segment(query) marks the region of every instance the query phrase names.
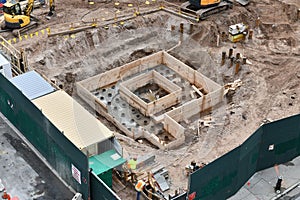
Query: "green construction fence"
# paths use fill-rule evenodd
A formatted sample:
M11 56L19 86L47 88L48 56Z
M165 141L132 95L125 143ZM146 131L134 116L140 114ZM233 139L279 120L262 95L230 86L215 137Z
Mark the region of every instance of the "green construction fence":
M53 168L54 168L61 178L75 190L82 193L84 199L88 199L89 193L89 187L88 160L86 156L71 142L55 127L31 101L24 96L22 92L18 90L15 86L0 73L0 111L25 137L41 154ZM73 177L79 177L77 180ZM72 172L72 167L73 169L73 175Z
M241 145L199 170L190 175L189 180L189 196L194 198L196 200L219 200L226 199L236 193L255 172L271 167L277 164L281 164L291 160L300 155L300 115L296 115L284 119L265 124L260 127Z

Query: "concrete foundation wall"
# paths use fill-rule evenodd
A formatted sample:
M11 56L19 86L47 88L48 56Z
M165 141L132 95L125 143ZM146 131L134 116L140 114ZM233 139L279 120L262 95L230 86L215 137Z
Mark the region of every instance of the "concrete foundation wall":
M178 122L181 121L201 112L202 108L201 107L203 99L203 97L200 97L202 98L192 100L188 102L182 106L174 109L166 113L166 115L167 115L173 119Z
M151 70L151 72L137 76L124 82L120 83L119 87L119 91L122 97L131 105L136 108L144 115L149 116L172 106L180 102L181 96L181 88L167 79L163 76L157 72ZM160 87L169 92L169 94L160 98L149 103L144 102L143 100L133 93L133 91L145 85L151 81L153 81L159 85Z
M120 72L121 70L120 77L122 78L144 71L150 68L152 68L162 63L162 58L163 54L162 52L158 52L153 54L132 62L128 64L126 64L122 66Z
M82 86L88 90L89 91L93 91L111 84L116 83L119 79L120 72L120 68L116 68L111 70L95 76L93 77L91 77L80 82Z
M206 86L204 87L207 92L212 92L212 91L216 90L221 87L220 85L208 78L204 76L204 75L197 71L195 71L195 80L194 84L198 87L202 86Z
M185 142L185 137L183 134L183 136L179 138L175 138L177 139L169 143L164 146L164 149L173 149L180 146L181 145Z
M148 140L150 142L156 146L161 149L165 149L165 145L155 134L147 132L147 133L144 134L144 138Z
M176 92L173 92L173 93L158 99L150 103L148 103L147 108L147 116L149 116L153 114L157 113L166 109L174 105L179 102L180 91Z
M155 84L156 83L162 88L170 93L172 93L172 92L180 90L181 92L181 88L157 72L156 71L152 71L153 76L154 80Z
M202 101L202 107L201 111L203 111L217 105L219 103L223 101L223 95L224 91L223 87L222 87L217 90L208 94L209 95L204 96L204 101Z
M220 87L218 84L206 77L199 72L195 70L194 70L187 65L181 62L172 56L168 54L164 53L163 59L163 63L186 79L193 85L194 85L199 88L201 88L203 87L206 92L214 91L216 89Z
M100 114L113 123L128 136L135 139L143 137L153 144L161 149L169 149L177 147L184 143L185 139L184 133L185 129L178 122L188 119L193 116L216 105L223 100L223 96L224 88L208 78L178 60L172 56L165 52L159 52L140 59L109 71L87 79L76 84L77 91L78 95L82 98ZM92 92L98 89L111 86L119 81L124 81L119 83L119 92L122 98L126 99L127 103L136 108L145 116L151 116L181 102L182 88L170 81L159 73L155 71L147 72L138 76L137 75L161 64L165 65L185 79L192 85L192 91L197 93L197 89L205 93L198 98L190 100L182 105L167 112L163 115L157 116L152 119L154 123L164 123L164 130L175 138L167 142L161 140L153 133L149 133L146 127L133 127L127 128L123 121L118 121L118 119L108 113L106 104L100 101ZM147 84L152 80L165 90L169 92L169 94L149 103L144 102L143 100L132 92L133 91Z
M125 85L120 84L119 88L120 88L119 92L120 92L121 97L125 99L127 103L128 103L132 106L138 109L143 115L147 115L147 111L148 107L147 103L146 103L141 99L124 86Z
M83 99L84 99L87 104L89 104L93 109L95 106L95 98L93 94L88 90L79 82L80 83L76 83L76 91L79 96Z
M132 92L137 89L146 85L151 80L154 78L153 73L153 72L149 73L144 73L138 76L132 78L124 82L120 83L120 86L126 87L131 92ZM121 91L121 88L120 89Z
M184 131L185 129L173 119L167 115L165 115L164 120L164 129L169 133L175 138L179 138L184 137Z
M194 85L198 88L203 88L207 94L208 93L211 91L213 91L213 87L209 85L213 84L205 79L206 77L200 73L196 71L194 71L194 78L195 76Z
M200 114L203 110L202 105L205 100L205 96L200 98L189 102L184 105L183 105L181 110L182 112L182 117L181 115L182 120L185 120L193 116L193 115Z
M195 78L194 75L194 70L187 65L181 62L174 57L164 52L163 59L163 64L167 65L168 67L176 72L181 76L186 79L191 83L194 83Z
M219 89L204 96L198 99L196 99L186 103L180 107L174 109L166 113L166 115L167 115L173 119L178 122L189 118L193 116L193 115L200 114L200 112L204 111L214 106L215 106L223 100L223 87L220 87Z
M150 68L154 67L158 65L162 62L162 58L163 54L162 52L159 52L129 63L117 68L115 68L101 74L91 77L80 82L82 86L88 90L88 91L92 91L112 84L124 79L127 76L133 75L134 74L139 73Z

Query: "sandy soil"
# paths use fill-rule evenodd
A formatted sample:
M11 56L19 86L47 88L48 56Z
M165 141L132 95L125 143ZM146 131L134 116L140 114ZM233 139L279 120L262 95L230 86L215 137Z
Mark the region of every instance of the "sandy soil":
M223 103L208 113L200 114L202 118L211 116L218 125L201 130L200 136L196 136L197 126L191 119L185 145L173 150L165 151L155 149L148 145L141 144L125 137L117 135L124 147L125 155L141 155L151 153L156 154L156 161L165 166L169 170L171 193L178 188L187 189L187 178L184 172L184 166L195 160L199 162L211 162L239 145L253 133L260 125L264 119L275 120L299 113L300 109L299 99L300 91L300 25L296 10L300 8L300 0L250 0L251 2L246 8L235 3L233 9L214 15L206 20L196 24L192 34L184 33L182 37L182 44L169 52L210 78L222 85L240 78L244 84L234 92L226 96ZM178 29L181 22L188 26L190 21L162 12L141 16L117 26L110 25L108 29L103 28L91 29L73 35L52 37L40 36L30 40L24 40L15 44L17 48L23 47L28 55L28 59L31 67L43 73L50 78L56 78L58 82L65 83L65 73L70 72L76 74L76 82L113 68L153 52L170 49L178 43L180 36ZM65 30L73 24L89 24L95 17L100 23L105 19L114 18L116 10L120 10L117 15L133 13L135 9L127 6L131 1L120 1L121 5L116 8L113 1L97 1L93 6L82 0L66 0L57 2L57 15L50 22L43 18L48 8L37 9L33 12L41 19L41 23L37 30L50 27L51 31ZM234 46L230 41L223 42L217 47L217 35L227 31L229 26L241 22L248 24L254 31L253 39L235 44L234 54L238 52L247 57L251 64L242 65L241 70L237 75L233 75L233 69L228 67L228 59L224 66L220 66L222 51L227 51ZM140 10L158 6L158 2L146 5L140 0ZM203 59L203 52L207 52L211 59ZM112 129L119 131L108 122L101 120ZM170 32L171 25L176 25L176 31ZM261 23L256 27L256 21L259 17ZM7 39L12 37L6 34Z

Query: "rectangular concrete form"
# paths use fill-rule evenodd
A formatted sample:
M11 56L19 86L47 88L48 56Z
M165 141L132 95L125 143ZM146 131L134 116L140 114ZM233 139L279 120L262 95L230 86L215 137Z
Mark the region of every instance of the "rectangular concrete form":
M161 111L180 102L181 92L181 88L167 79L156 71L153 70L147 73L142 74L126 81L120 83L119 90L122 97L131 105L136 108L144 115L149 116L156 113ZM154 91L148 90L149 96L153 98L149 100L151 102L147 103L139 97L133 93L133 91L144 86L150 83L155 83L169 93L162 97L158 97L154 95Z
M162 149L167 149L176 147L182 144L186 138L184 134L185 128L179 122L187 119L203 111L211 108L222 101L224 88L202 74L165 52L162 51L137 60L106 72L76 83L77 94L98 112L116 125L122 131L128 136L135 139L142 138L146 139L156 146ZM165 95L156 95L152 88L147 86L152 84L165 91ZM143 92L136 91L141 88Z

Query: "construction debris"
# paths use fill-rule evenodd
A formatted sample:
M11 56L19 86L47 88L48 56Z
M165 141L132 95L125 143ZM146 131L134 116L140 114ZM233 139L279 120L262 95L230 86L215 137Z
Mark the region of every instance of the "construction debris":
M242 85L242 81L239 79L235 80L234 82L225 84L224 87L225 91L224 89L224 95L225 95L230 91L234 91L239 87Z
M148 15L136 15L137 7L133 1L130 7L125 0L120 1L117 7L113 6L114 2L109 3L95 2L95 5L89 5L81 0L67 0L57 4L58 11L64 8L62 12L57 12L58 17L50 23L42 23L36 31L40 34L34 33L15 38L7 38L15 47L23 47L30 52L29 62L32 67L44 72L49 79L55 78L58 83L64 83L64 73L69 72L77 75L76 80L92 80L94 76L100 73L105 73L102 78L94 81L96 86L105 86L98 91L99 99L93 99L91 102L93 115L101 103L105 105L105 109L116 113L115 119L122 119L113 124L122 129L113 127L114 131L122 133L121 142L125 153L140 155L150 154L155 155L157 160L164 164L172 182L169 186L171 191L180 188L186 188L187 179L182 172L184 165L197 156L208 160L212 160L217 157L240 144L248 137L249 130L261 123L265 112L271 119L276 119L299 112L295 107L299 104L297 96L285 103L285 96L279 94L282 89L300 94L297 84L297 71L299 71L299 36L298 22L294 22L299 8L298 0L276 0L271 3L265 1L251 0L246 9L240 6L245 0L237 0L232 9L221 13L216 13L200 23L196 23L195 19L190 21L195 23L193 27L189 28L189 22L185 21L183 33L179 33L182 11L174 9L173 14L158 11ZM206 97L207 102L200 104L191 104L178 109L173 105L168 109L172 116L167 122L179 121L176 131L183 125L187 125L184 132L186 138L182 140L182 145L175 150L165 149L158 149L153 143L165 142L165 136L171 141L175 139L170 135L165 134L164 129L173 130L173 123L163 128L163 116L155 116L151 122L137 113L135 108L124 111L122 99L113 98L114 94L112 76L107 71L112 70L122 81L126 79L125 67L136 60L157 52L163 49L168 49L170 54L218 83L231 82L236 65L236 53L240 52L240 59L246 58L241 54L247 55L246 63L254 66L244 66L244 59L240 64L239 76L247 86L238 92L231 102L236 106L231 115L229 113L230 124L221 131L214 121L219 121L220 115L225 114L229 105L225 103L219 108L210 109L194 114L195 110L206 106L212 99ZM239 22L243 22L251 27L249 34L242 43L231 44L228 40L228 26ZM170 76L169 81L181 85L185 95L177 99L179 104L186 99L196 102L199 95L198 91L204 93L199 85L195 84L195 88L191 87L190 83L183 82L179 76L174 77ZM162 9L166 5L160 5L157 1L148 1L149 5L137 0L140 4L139 12ZM241 80L237 80L222 87L221 97L230 91L234 91L243 84ZM137 175L146 177L148 172L160 168L164 165L153 162L140 168L143 175ZM244 113L247 108L254 114L246 115L247 123L240 129L241 118L239 113ZM193 73L180 67L180 75L187 75L189 80L196 80ZM213 61L220 61L221 53L226 50L226 57L223 67ZM146 47L154 50L150 53L132 54L138 49L145 49ZM156 133L155 137L143 138L139 137L146 130L150 133ZM49 38L47 34L42 35L40 31L48 27L52 30ZM71 27L75 29L70 31L70 24L83 21L79 27ZM144 70L148 64L142 64L136 71ZM133 199L125 194L120 194L121 199ZM208 113L212 115L212 119L206 119L202 116ZM86 96L94 95L82 89L82 94ZM99 119L104 123L109 124L102 115ZM94 26L92 19L96 17L98 26ZM102 85L101 80L106 80L109 85ZM215 134L206 134L206 129L210 130ZM156 96L151 96L150 100L157 100ZM158 73L167 73L166 68ZM87 83L87 89L94 86ZM186 116L186 113L193 113L193 116ZM118 7L120 13L114 14ZM40 8L33 12L42 12ZM219 47L215 46L218 38ZM209 52L209 57L202 53ZM106 94L104 101L100 98ZM228 70L229 65L234 68ZM195 116L201 116L195 120ZM125 107L130 108L127 103ZM225 71L231 75L223 73Z

